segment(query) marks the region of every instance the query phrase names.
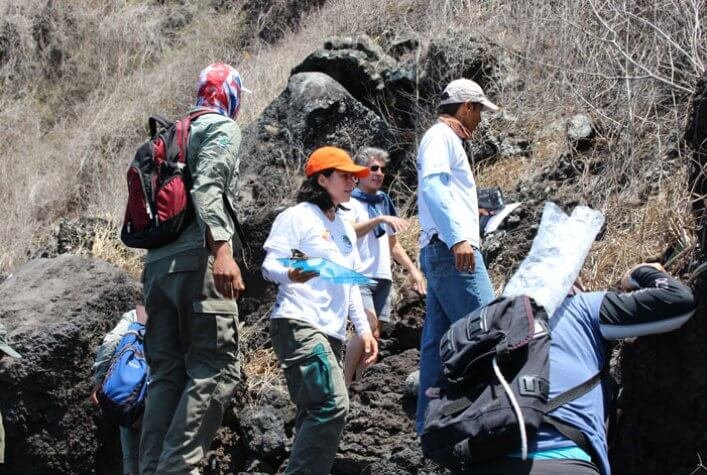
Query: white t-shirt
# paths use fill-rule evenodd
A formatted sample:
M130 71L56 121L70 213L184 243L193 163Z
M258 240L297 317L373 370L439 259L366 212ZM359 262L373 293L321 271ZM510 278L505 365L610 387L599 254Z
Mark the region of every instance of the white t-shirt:
M392 280L390 246L389 237L395 233L389 225L383 224L387 232L379 237L375 236L374 229L357 239L357 246L361 262L361 268L360 272L368 277ZM364 222L370 220L368 209L368 204L352 197L350 201L343 204L350 211L338 211L344 219L356 223ZM382 202L375 205L381 214L387 214Z
M346 317L350 317L359 334L370 330L364 311L358 286L350 284L338 284L316 277L305 283L295 283L286 278L286 269L273 258L291 256L292 249L298 249L310 257L321 257L353 270L360 271L360 259L355 245L356 235L351 225L336 214L334 221L330 221L315 204L304 202L287 209L278 215L274 222L269 235L263 247L269 253L263 265L263 273L266 278L279 283L279 289L271 318L288 318L308 322L326 334L343 340L346 335ZM285 276L281 277L284 269Z
M439 234L439 238L450 247L457 243L450 242L450 237L442 235L440 228L435 222L430 212L422 192L423 179L428 176L443 173L450 175L450 190L452 194L452 202L450 206L459 217L463 227L462 234L470 244L476 248L480 247L478 206L477 189L470 165L461 140L450 127L442 123L437 123L426 132L421 141L418 151L417 160L418 182L418 207L421 230L420 237L420 248L426 246L434 234Z

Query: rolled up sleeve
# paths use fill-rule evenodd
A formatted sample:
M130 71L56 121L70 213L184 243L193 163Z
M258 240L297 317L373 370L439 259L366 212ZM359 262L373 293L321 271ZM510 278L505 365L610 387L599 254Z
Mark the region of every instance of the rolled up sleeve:
M237 173L239 164L238 153L240 142L240 131L235 122L225 122L218 124L212 124L207 128L192 169L193 182L191 191L191 195L196 213L201 223L209 228L214 241L230 241L234 233L234 223L225 205L224 194L232 173Z

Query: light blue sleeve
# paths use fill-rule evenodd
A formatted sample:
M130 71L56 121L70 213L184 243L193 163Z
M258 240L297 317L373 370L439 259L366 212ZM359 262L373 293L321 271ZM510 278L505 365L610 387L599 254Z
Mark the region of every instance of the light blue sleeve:
M422 194L424 198L435 224L441 233L441 237L448 246L450 248L457 243L467 240L469 233L465 230L470 226L461 219L453 204L452 194L449 187L450 183L450 175L446 173L440 173L427 176L423 179L422 186Z
M128 330L131 323L137 321L137 314L134 309L122 315L121 318L113 329L105 335L101 345L98 349L95 361L92 366L93 374L93 380L94 384L98 384L102 382L108 370L114 353L122 338Z

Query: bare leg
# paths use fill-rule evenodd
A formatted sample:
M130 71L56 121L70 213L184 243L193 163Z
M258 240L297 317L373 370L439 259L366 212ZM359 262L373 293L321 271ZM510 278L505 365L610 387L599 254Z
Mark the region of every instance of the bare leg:
M347 344L344 361L344 372L346 387L348 388L354 379L359 380L366 368L362 361L363 357L364 346L361 338L357 335L353 335ZM378 339L380 335L379 333L378 320L374 312L367 309L365 311L368 318L371 329L375 338Z

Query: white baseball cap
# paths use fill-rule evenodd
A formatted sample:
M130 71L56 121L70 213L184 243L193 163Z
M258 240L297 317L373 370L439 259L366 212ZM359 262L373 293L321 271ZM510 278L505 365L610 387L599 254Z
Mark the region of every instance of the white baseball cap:
M464 103L468 102L479 103L484 106L484 110L491 111L498 111L499 107L487 99L481 87L476 82L462 78L450 82L443 91L441 98L440 105Z

